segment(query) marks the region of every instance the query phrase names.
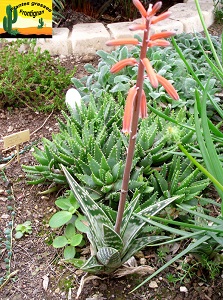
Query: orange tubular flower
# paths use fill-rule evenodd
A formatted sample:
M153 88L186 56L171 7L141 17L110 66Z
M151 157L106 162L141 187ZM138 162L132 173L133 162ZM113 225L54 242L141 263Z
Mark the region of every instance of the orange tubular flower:
M133 66L138 64L137 60L134 58L126 58L128 59L124 59L118 62L114 65L112 67L110 70L111 73L116 73L123 69L124 67L129 66Z
M131 131L132 116L133 112L133 105L135 98L137 94L137 90L136 86L133 86L133 87L129 89L128 95L126 101L125 109L124 112L123 123L122 132L125 133L130 133Z
M133 0L133 3L137 9L138 9L142 16L146 18L147 16L147 12L144 7L139 0Z
M170 96L172 98L175 100L179 100L179 96L177 92L169 81L160 75L158 74L156 74L157 79L159 83L163 86L166 91Z
M144 24L133 24L129 26L129 30L132 31L141 30L145 30L146 29L146 25Z
M151 41L153 41L157 39L168 38L175 35L177 33L173 32L164 31L164 32L157 33L152 35L150 38Z
M152 19L151 24L156 24L158 22L167 18L169 18L169 17L171 14L171 12L167 11L163 13L158 16L154 16Z
M154 88L157 88L158 86L158 81L155 73L148 58L144 58L142 61L147 73L149 79L151 84Z
M147 17L154 16L157 12L158 11L159 11L162 5L162 2L160 1L156 3L155 3L152 8L152 10L147 12Z
M146 118L148 116L147 111L147 107L146 96L144 90L142 90L142 95L140 105L140 112L139 117L142 118Z
M139 43L138 39L132 38L127 38L125 39L120 39L107 41L106 44L108 46L118 46L127 44L138 45Z
M170 42L165 40L159 39L158 39L154 41L149 41L148 43L148 47L152 47L156 46L165 47L170 46Z

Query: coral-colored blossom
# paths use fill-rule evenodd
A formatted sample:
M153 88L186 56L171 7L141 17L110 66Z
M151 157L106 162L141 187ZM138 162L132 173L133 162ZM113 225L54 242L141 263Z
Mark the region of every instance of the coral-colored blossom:
M147 73L149 79L151 84L154 88L157 88L158 86L158 81L156 75L148 58L144 58L142 61Z
M154 16L157 12L158 11L159 11L162 5L162 2L160 1L158 2L157 2L152 6L152 10L147 12L147 17Z
M138 64L137 60L134 58L126 58L128 59L124 59L118 62L114 65L112 67L110 70L111 73L116 73L123 69L124 67L129 66L133 66Z
M137 38L128 38L111 40L106 43L107 46L119 46L127 44L134 45L138 45L142 47L142 56L139 64L135 58L126 58L116 63L111 69L111 73L115 73L118 72L127 66L133 66L138 64L143 68L138 68L143 72L144 67L147 74L146 78L148 78L152 86L156 89L160 83L169 95L175 100L179 99L177 92L169 81L155 72L149 60L145 55L147 47L151 47L158 46L165 47L170 45L170 42L163 39L175 35L175 32L166 31L149 35L150 26L169 17L171 13L168 11L156 16L155 15L162 5L161 1L149 6L148 10L146 10L139 0L133 0L133 3L142 15L142 24L131 24L129 29L133 31L138 30L144 30L144 36L142 44ZM132 127L132 119L138 116L133 115L135 108L139 109L139 117L143 118L147 117L147 105L145 92L142 87L143 83L142 82L131 88L128 93L124 111L122 132L129 133L133 130L132 134L136 132L137 128ZM138 88L141 93L141 99L137 98ZM139 103L135 102L136 100L141 102ZM145 74L141 73L142 77Z
M158 40L156 39L168 38L175 35L177 33L175 32L164 31L164 32L157 33L153 34L150 38L151 41Z
M130 133L131 131L131 126L133 110L133 105L135 98L137 94L137 90L136 86L133 86L133 87L129 89L128 95L126 101L125 109L124 110L123 125L122 129L123 133Z
M163 13L158 16L154 16L152 19L151 24L156 24L158 22L167 18L169 18L169 17L171 14L171 12L167 11Z
M129 26L129 30L132 31L141 30L145 30L146 29L146 25L144 24L133 24Z
M155 47L153 46L165 47L170 46L170 42L165 40L159 39L158 39L154 41L149 41L148 43L148 47Z
M166 91L170 96L172 98L175 100L179 100L179 96L177 92L170 82L166 79L160 75L158 74L156 74L157 79L159 83L163 86Z
M132 38L125 38L123 39L116 39L107 41L106 44L108 46L118 46L127 44L138 45L139 43L138 39Z
M144 7L139 0L133 0L133 3L137 9L138 9L142 16L146 18L147 14L147 13Z
M142 90L142 94L140 104L140 110L139 117L142 118L146 118L148 116L147 111L147 105L146 96L144 90Z

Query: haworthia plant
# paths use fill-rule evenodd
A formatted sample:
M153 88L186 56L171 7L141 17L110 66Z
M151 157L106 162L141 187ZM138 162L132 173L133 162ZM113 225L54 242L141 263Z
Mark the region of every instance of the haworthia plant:
M60 133L52 135L52 141L43 138L43 151L36 147L33 154L39 164L34 166L23 166L30 184L37 184L42 183L46 185L51 185L48 192L61 188L61 185L67 185L67 181L61 169L60 164L62 164L68 168L70 173L74 176L81 186L85 187L93 198L105 201L115 209L119 196L124 166L124 161L128 140L127 136L120 132L121 120L123 110L122 106L123 98L119 97L119 101L115 102L111 96L106 94L98 102L92 99L87 107L83 104L75 112L70 109L70 116L63 113L65 121L58 120L60 125ZM133 165L134 169L131 174L130 180L130 197L137 188L141 194L141 200L145 201L150 193L154 190L149 183L148 178L153 171L154 167L158 167L164 162L170 162L173 154L169 151L176 151L177 147L175 141L176 136L186 143L192 143L194 139L193 132L189 129L193 124L193 118L186 120L186 114L184 110L180 110L176 113L170 112L168 107L165 112L175 119L185 123L189 127L180 129L152 113L148 118L141 121L137 138L136 152L134 158Z

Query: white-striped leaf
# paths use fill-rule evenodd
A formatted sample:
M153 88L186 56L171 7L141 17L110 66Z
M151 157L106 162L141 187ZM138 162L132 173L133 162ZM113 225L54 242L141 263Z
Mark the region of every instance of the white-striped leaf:
M91 256L81 268L84 271L91 273L91 272L96 273L97 271L99 272L103 270L104 268L104 266L100 263L98 261L96 257L97 256Z
M113 225L110 220L104 212L98 205L81 186L77 183L66 169L65 167L61 165L61 169L62 168L67 179L71 189L80 205L80 206L88 221L90 225L93 238L97 240L97 244L98 248L103 246L103 225L107 225L109 227L113 227Z
M107 226L108 225L103 225L104 236L103 240L104 244L104 246L108 247L112 247L119 251L122 250L123 246L123 243L121 238L112 228Z
M111 247L103 247L98 250L97 255L98 261L104 265L104 266L112 268L116 268L120 266L121 264L121 260L119 251Z
M126 253L124 257L122 257L122 264L124 263L131 257L140 250L146 246L147 246L156 242L161 241L166 239L170 239L170 237L162 236L146 236L139 238L135 240L130 244L129 245L129 249L128 247Z

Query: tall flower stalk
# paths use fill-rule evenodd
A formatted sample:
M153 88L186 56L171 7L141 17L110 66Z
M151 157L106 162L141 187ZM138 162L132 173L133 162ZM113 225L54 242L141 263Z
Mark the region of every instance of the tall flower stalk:
M156 17L155 15L162 6L162 2L160 1L153 5L150 5L147 11L139 0L133 0L133 3L142 15L142 24L132 24L129 29L133 31L138 30L143 30L144 33L142 42L135 38L111 40L106 43L109 46L118 46L127 44L134 45L139 45L141 49L139 61L134 58L129 58L119 61L111 68L111 72L114 73L118 72L125 67L128 66L138 65L137 83L130 88L126 101L123 120L123 127L122 129L123 133L130 134L125 167L124 171L119 203L117 216L115 226L116 233L120 233L125 205L128 192L128 188L134 153L138 127L139 117L143 118L147 117L147 106L145 93L143 87L144 80L149 80L151 85L156 89L160 83L173 99L178 100L179 97L176 91L169 81L155 72L148 58L146 57L147 49L154 46L169 46L169 42L163 39L174 35L176 33L167 31L150 35L151 26L156 23L169 17L171 12L165 12Z

